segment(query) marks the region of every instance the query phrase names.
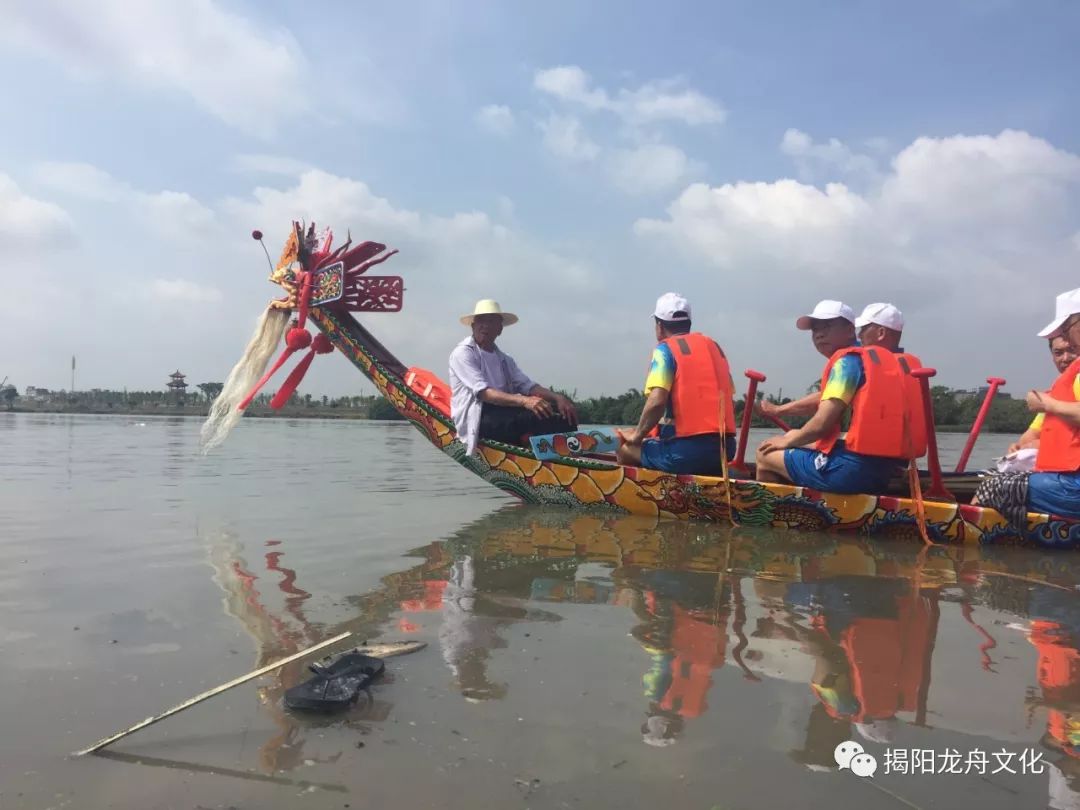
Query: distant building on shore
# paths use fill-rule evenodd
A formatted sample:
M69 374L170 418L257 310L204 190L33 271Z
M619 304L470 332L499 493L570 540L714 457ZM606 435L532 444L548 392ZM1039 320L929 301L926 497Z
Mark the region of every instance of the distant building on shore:
M166 385L173 393L177 401L181 403L186 400L187 385L185 378L187 376L177 370L170 375L170 382Z
M971 389L962 389L953 391L953 398L958 402L971 399L977 399L982 400L986 395L989 390L989 386L984 385ZM1010 394L999 389L995 394L995 399L1003 400L1012 399Z
M34 402L44 402L52 399L52 392L44 388L32 386L27 386L25 390L24 399Z

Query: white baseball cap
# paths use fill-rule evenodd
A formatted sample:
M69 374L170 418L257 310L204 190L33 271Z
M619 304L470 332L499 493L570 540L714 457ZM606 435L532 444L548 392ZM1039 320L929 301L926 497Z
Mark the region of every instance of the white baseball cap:
M691 307L687 299L675 292L669 292L660 296L657 301L654 313L654 317L664 321L680 321L691 320Z
M855 326L859 329L872 324L882 326L901 333L904 326L904 317L900 310L890 303L874 303L866 306L860 316L854 320Z
M1055 317L1053 321L1037 334L1043 338L1049 337L1059 330L1069 317L1080 312L1080 287L1060 294L1056 298Z
M829 320L837 318L842 318L854 323L855 317L852 308L839 301L831 300L821 300L810 314L802 316L796 321L797 328L801 330L811 330L814 320Z

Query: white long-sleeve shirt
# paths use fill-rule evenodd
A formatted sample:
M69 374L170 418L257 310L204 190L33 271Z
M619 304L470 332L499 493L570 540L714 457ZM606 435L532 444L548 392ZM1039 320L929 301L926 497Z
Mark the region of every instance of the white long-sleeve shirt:
M480 393L489 388L508 393L527 395L537 385L518 366L515 361L496 346L489 352L479 348L471 336L461 341L453 350L449 359L449 381L451 388L451 414L460 439L465 443L467 455L475 451L479 438L480 419L482 403L479 398Z

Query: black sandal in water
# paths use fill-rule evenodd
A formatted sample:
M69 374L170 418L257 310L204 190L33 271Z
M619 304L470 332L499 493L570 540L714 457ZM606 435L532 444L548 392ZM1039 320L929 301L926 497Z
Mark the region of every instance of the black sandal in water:
M325 712L340 710L356 702L360 693L385 672L385 662L381 659L365 655L354 650L341 656L328 665L317 663L309 667L316 676L287 690L284 696L284 703L288 709Z

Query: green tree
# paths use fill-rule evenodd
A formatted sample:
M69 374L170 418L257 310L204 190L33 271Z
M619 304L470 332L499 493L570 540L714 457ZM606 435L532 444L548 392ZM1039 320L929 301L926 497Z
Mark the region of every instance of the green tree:
M367 418L374 420L381 420L385 421L398 420L403 420L404 418L394 406L384 397L378 396L370 405L367 412Z
M219 395L223 389L223 383L219 382L206 382L196 386L202 391L206 397L207 401L211 401Z

